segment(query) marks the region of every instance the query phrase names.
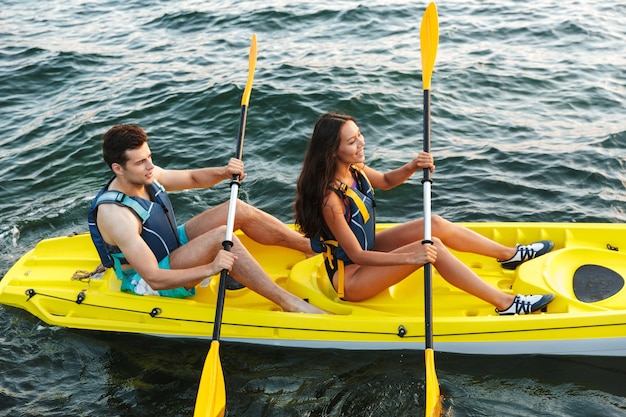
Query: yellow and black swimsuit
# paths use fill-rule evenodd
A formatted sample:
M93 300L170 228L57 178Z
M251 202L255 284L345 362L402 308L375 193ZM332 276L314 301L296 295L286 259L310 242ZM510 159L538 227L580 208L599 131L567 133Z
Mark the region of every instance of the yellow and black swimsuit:
M353 165L351 171L355 181L351 187L337 180L330 189L337 193L344 203L345 207L345 218L350 228L357 238L363 250L372 250L375 242L375 206L374 191L368 179L363 172ZM330 280L338 271L338 286L337 291L340 298L344 297L344 265L348 265L353 263L331 233L326 225L321 234L311 239L311 246L313 250L324 255L326 269Z

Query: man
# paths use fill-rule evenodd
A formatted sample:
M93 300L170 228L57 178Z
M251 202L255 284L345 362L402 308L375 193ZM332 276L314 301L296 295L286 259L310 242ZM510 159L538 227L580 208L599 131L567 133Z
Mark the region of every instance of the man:
M103 158L115 175L95 198L89 212L90 232L104 265L115 269L117 275L122 281L122 290L141 295L157 295L180 298L194 295L196 284L226 268L237 281L279 305L286 311L318 313L322 311L286 291L273 282L237 238L233 236L233 246L230 252L221 248L225 236L228 202L207 210L180 226L176 225L172 207L165 191L210 187L237 174L244 179L243 162L233 157L226 166L187 170L168 170L154 165L146 134L138 125L117 125L106 132L103 138ZM272 216L238 200L235 218L235 229L241 229L252 239L262 244L287 246L307 253L311 251L308 240Z

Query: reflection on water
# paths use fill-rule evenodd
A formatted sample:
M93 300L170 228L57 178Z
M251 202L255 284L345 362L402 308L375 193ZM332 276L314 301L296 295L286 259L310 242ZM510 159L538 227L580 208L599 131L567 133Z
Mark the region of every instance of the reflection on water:
M137 335L49 328L20 310L1 307L0 314L15 318L1 324L3 355L0 359L0 414L26 416L57 415L182 416L192 415L202 368L209 346L209 341L160 338ZM423 414L424 394L424 359L421 351L358 351L295 349L228 343L224 342L220 350L226 386L228 416L414 416ZM626 358L519 356L471 356L436 352L436 367L448 416L626 416Z

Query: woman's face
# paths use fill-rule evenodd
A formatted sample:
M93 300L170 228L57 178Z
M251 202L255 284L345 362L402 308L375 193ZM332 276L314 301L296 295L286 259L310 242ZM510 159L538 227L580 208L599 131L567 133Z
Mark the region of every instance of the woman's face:
M364 163L365 159L364 148L365 144L365 140L358 127L354 121L348 120L342 126L339 133L340 143L336 155L339 161L349 164Z

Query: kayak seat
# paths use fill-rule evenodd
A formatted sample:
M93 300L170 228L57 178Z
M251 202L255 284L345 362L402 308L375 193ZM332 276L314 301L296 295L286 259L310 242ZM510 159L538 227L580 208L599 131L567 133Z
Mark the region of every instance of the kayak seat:
M522 265L518 271L518 278L514 285L517 289L522 288L539 293L539 291L556 293L558 299L553 302L557 307L559 297L564 297L570 300L604 309L622 309L626 302L626 294L624 276L626 276L626 254L606 249L578 247L560 249Z

